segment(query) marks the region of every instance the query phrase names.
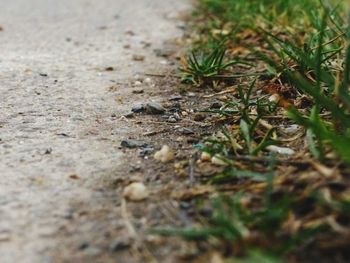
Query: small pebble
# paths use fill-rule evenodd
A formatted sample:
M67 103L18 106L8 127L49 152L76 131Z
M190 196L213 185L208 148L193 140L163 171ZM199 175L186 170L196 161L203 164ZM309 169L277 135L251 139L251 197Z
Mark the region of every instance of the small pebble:
M177 120L174 116L170 116L167 120L167 122L172 123L176 123L177 121Z
M124 117L129 119L134 117L134 113L132 112L130 113L128 113L124 115Z
M79 246L78 248L81 250L83 250L89 247L90 245L90 243L86 241L84 242L82 242Z
M149 146L146 142L142 141L132 140L123 140L121 143L121 147L128 148L145 148Z
M272 152L273 152L284 155L294 155L295 153L295 151L293 149L285 147L281 147L273 145L271 145L266 148L266 149Z
M219 109L223 106L222 103L218 102L215 102L211 104L210 109Z
M142 82L140 81L136 81L132 84L135 86L141 86L142 84Z
M169 99L169 101L177 101L182 100L182 96L180 95L172 95Z
M120 238L116 240L110 245L111 252L115 252L129 248L131 244L131 239L129 238Z
M211 163L215 165L222 166L227 166L228 164L224 161L223 160L221 156L219 155L214 155L211 159Z
M148 196L149 195L145 185L143 183L139 182L134 182L129 185L124 189L123 194L124 198L125 198L131 201L140 201L145 200Z
M133 36L135 35L135 31L134 33L133 31L129 29L130 30L126 30L125 33L126 35Z
M168 146L167 145L163 145L163 147L153 155L155 159L164 163L172 161L175 158L173 150Z
M179 131L181 134L186 135L190 135L194 134L194 131L192 129L186 128L180 128Z
M144 82L150 84L148 83L152 83L152 82L151 78L145 78Z
M211 155L210 154L206 152L202 152L201 155L201 159L200 157L201 161L206 162L212 161L211 160Z
M280 96L278 94L274 94L270 96L268 100L271 102L278 103L280 100Z
M200 121L204 121L206 119L206 115L202 113L196 113L194 116L194 120L200 122Z
M136 89L131 92L134 94L140 94L144 93L144 90L142 89Z
M300 126L296 124L293 124L287 127L282 128L283 132L285 132L287 134L292 134L290 135L294 134L299 130Z
M131 111L134 113L140 113L145 111L145 109L144 105L137 105L133 107L132 107Z
M145 60L145 56L139 55L133 55L132 59L135 61L144 61Z
M11 235L10 232L4 231L5 232L0 232L0 242L10 241L9 240L11 239Z
M146 107L146 111L150 114L163 114L165 112L165 108L160 104L155 102L151 102L147 103Z

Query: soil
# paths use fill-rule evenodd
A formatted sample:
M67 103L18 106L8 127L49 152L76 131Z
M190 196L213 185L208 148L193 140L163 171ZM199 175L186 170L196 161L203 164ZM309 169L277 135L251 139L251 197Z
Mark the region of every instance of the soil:
M174 40L182 35L183 23L178 15L190 8L190 1L150 0L51 1L43 0L2 1L0 12L0 63L1 67L0 80L0 169L1 173L0 196L0 254L2 263L27 262L178 262L168 254L182 248L180 244L169 241L169 246L162 246L162 239L146 234L149 227L176 220L170 215L174 205L165 186L174 188L179 187L174 179L173 164L166 165L144 160L152 158L152 153L164 144L175 145L175 139L185 140L183 144L176 143L178 160L192 152L192 143L199 139L180 128L197 124L191 120L182 119L180 123L167 122L179 109L176 101L168 100L179 80L170 77L175 67ZM122 199L122 189L132 181L143 181L151 193L148 201L134 204ZM144 113L129 115L131 107L151 101L163 103L169 114L165 116L155 116ZM140 149L126 149L121 147L121 140L141 139L149 144L143 156L139 156ZM186 178L184 185L192 182Z

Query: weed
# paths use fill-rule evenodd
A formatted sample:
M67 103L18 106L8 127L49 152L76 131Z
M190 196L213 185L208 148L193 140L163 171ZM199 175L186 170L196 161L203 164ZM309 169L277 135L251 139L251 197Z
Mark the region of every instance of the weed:
M183 79L198 85L214 79L235 79L236 92L227 96L232 99L219 109L201 111L217 114L227 123L224 127L197 147L202 151L221 158L226 165L219 173L207 180L219 189L234 189L235 193L222 194L212 199L212 212L208 218L199 217L195 227L182 229L157 229L156 233L164 235L179 235L191 240L219 240L225 248L231 248L230 255L246 255L241 259L234 258L233 262L261 262L272 263L281 262L285 255L309 241L317 248L317 239L338 234L348 241L348 236L342 233L350 221L349 188L343 174L348 174L350 162L350 26L343 19L345 1L299 0L200 0L200 10L207 18L201 34L213 35L207 37L211 42L202 46L213 46L214 32L226 32L226 42L215 48L207 55L198 57L192 54L185 63L182 71ZM269 145L285 142L293 144L301 149L297 155L284 158L271 156L266 150ZM281 138L280 126L296 124L304 128L305 133L298 133L291 138ZM287 103L271 102L263 87L271 85L272 94L282 97L282 88L287 88L291 95L286 99ZM256 67L249 67L249 72L234 73L231 66L244 64L256 60ZM238 51L252 48L244 59L230 60ZM304 158L306 166L300 167L298 163L290 164ZM307 98L307 105L296 103L300 98ZM271 123L266 121L268 117L277 117ZM305 141L310 151L303 151ZM332 192L330 184L337 189ZM312 157L325 163L316 162ZM324 164L332 164L331 169Z
M314 105L308 117L295 108L289 108L288 115L293 120L307 129L309 147L315 157L322 159L324 155L324 144L326 143L335 149L345 162L350 163L350 137L349 133L350 125L350 96L348 88L349 83L349 74L350 56L346 55L343 63L344 69L335 72L326 66L342 49L338 48L329 55L329 51L325 49L330 42L323 43L324 35L326 29L328 16L326 12L320 29L319 38L315 53L306 57L306 53L302 53L301 49L294 46L273 36L273 40L279 44L282 49L282 52L273 47L275 54L279 56L283 61L284 54L298 63L298 68L290 67L284 63L279 63L263 54L261 57L278 71L283 72L285 78L301 92L308 95L312 98ZM319 116L321 110L328 111L332 116L332 123L325 121ZM346 50L346 54L350 54L350 46L348 45ZM343 32L339 37L347 35ZM318 146L316 146L315 137L317 140ZM310 77L310 72L312 72L313 77ZM339 76L343 77L339 82ZM271 34L266 35L271 36Z
M220 45L213 49L208 55L202 54L198 56L193 52L187 59L183 61L181 69L181 77L182 81L186 81L192 83L196 85L200 85L216 76L220 75L231 66L241 64L248 64L237 60L231 60L225 63L225 54L226 50Z

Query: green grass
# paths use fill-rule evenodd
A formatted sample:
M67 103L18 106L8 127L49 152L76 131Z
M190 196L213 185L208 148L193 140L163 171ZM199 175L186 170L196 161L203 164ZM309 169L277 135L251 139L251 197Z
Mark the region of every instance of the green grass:
M190 55L182 68L182 79L197 86L204 83L206 88L211 88L210 83L235 83L236 91L221 109L210 110L204 109L198 111L214 114L226 122L225 126L196 146L199 150L221 158L227 165L217 174L207 181L220 189L222 185L229 185L239 193L227 193L211 199L212 214L205 218L200 217L195 227L183 229L162 229L155 232L164 235L179 235L192 240L206 240L209 244L212 239L219 240L223 246L232 248L226 255L229 259L234 258L233 262L288 262L287 258L309 242L314 242L316 251L318 238L346 234L337 232L338 223L348 230L350 223L349 192L346 187L342 190L335 190L327 186L334 184L340 187L348 185L346 177L350 172L350 27L346 15L345 1L297 0L200 0L197 12L198 25L194 27L197 33L193 48L196 52ZM299 158L292 156L287 158L273 155L267 150L270 145L288 146L286 138L278 127L282 124L298 124L306 131L293 141L298 141ZM264 86L272 87L273 94L278 93L281 99L277 103L269 101L270 91L265 93ZM317 180L307 175L315 173L310 164L325 164L317 170ZM287 230L290 220L302 224L294 231ZM283 174L293 166L292 176ZM304 98L308 102L304 104L295 102ZM332 169L336 172L332 175L324 176ZM242 49L249 50L243 54L235 51ZM269 117L276 117L276 121L270 121ZM301 212L303 206L309 208ZM330 218L336 220L329 223ZM269 126L263 124L265 120ZM235 255L241 256L238 260Z
M267 33L265 38L270 38L278 45L279 49L270 42L270 46L277 56L277 59L272 59L263 54L260 56L281 75L282 71L284 79L304 94L309 96L313 102L313 106L309 114L301 113L298 109L291 107L288 111L288 116L300 125L306 128L311 138L315 137L319 146L315 148L315 144L309 139L313 154L320 159L324 156L323 152L324 144L329 144L339 155L344 161L350 164L350 117L349 113L350 107L349 81L350 47L348 43L349 39L345 31L334 37L333 35L327 37L327 32L334 32L342 26L338 25L333 29L333 25L327 9L322 19L321 25L318 29L315 46L306 48L299 47L292 44L288 41L284 41ZM332 115L331 121L324 120L320 117L320 113L326 111ZM290 67L290 61L294 62L294 66ZM341 42L335 45L335 40ZM286 56L289 62L286 63Z

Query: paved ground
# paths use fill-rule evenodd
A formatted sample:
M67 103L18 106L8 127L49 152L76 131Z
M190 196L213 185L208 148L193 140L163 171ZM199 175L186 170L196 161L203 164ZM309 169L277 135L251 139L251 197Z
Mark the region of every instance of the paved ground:
M131 104L144 99L141 95L132 95L130 83L145 72L157 72L157 68L165 68L163 59L155 56L153 50L162 47L164 41L180 35L181 31L177 28L178 22L175 18L179 11L187 9L189 1L183 0L73 0L14 0L10 1L0 0L0 25L3 29L0 33L0 228L0 263L27 262L103 262L103 249L89 245L102 238L101 231L120 226L118 202L112 190L106 191L103 187L118 169L123 162L123 156L118 148L121 139L134 131L119 116L130 110ZM98 219L102 222L92 222L85 215L99 213ZM143 62L131 60L134 54L146 56ZM73 252L85 246L89 247L79 256ZM145 82L142 87L147 89L153 84ZM106 71L106 67L113 67L113 71Z

